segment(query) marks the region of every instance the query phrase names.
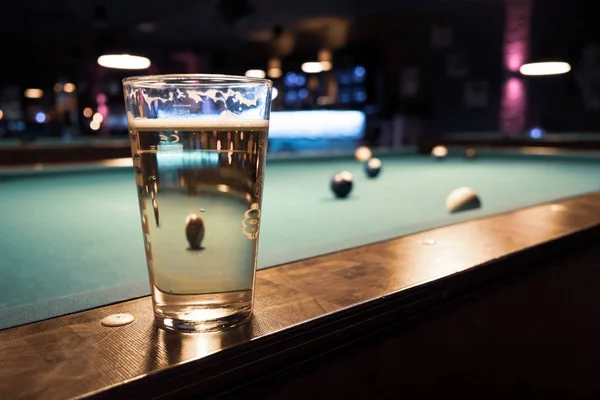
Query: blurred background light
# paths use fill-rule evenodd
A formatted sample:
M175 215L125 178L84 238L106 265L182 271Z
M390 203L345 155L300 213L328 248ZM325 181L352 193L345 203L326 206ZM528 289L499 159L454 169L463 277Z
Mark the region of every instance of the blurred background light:
M281 77L282 75L282 70L278 68L270 68L268 71L268 76L271 78L276 79Z
M98 58L97 63L102 67L115 69L136 70L146 69L150 67L151 63L149 59L145 57L126 54L109 54L107 55L103 55Z
M24 91L24 97L26 98L33 99L37 99L43 97L43 90L38 88L29 88Z
M68 93L72 93L75 92L76 87L75 84L71 83L65 83L63 86L63 88L64 92Z
M265 71L258 69L250 69L245 72L245 76L247 77L256 78L262 79L266 77L266 75Z
M35 118L36 122L40 123L44 123L46 120L46 114L43 112L38 112L35 114Z
M93 113L93 111L90 107L86 107L83 111L83 113L84 117L88 118L92 117Z
M530 129L529 134L532 139L540 139L545 135L545 131L541 128L539 127L532 127L534 128Z
M100 123L102 122L104 118L103 115L97 112L98 113L93 114L93 118L92 118L94 122Z
M362 137L365 128L366 120L366 116L362 111L346 110L321 110L317 111L280 111L272 112L270 122L269 137L275 139L282 138L291 139L289 138L320 139L331 137L356 139Z
M570 64L565 62L538 62L534 63L523 64L520 68L520 73L527 76L537 76L556 75L568 73L571 69Z
M301 65L301 70L306 73L319 73L323 71L323 65L319 62L306 62Z
M330 50L326 49L323 49L319 51L318 56L318 60L321 65L322 69L322 71L329 71L331 70L333 66L332 61L332 54Z
M268 68L267 73L270 78L276 79L281 77L282 75L281 62L278 58L270 58L268 64Z

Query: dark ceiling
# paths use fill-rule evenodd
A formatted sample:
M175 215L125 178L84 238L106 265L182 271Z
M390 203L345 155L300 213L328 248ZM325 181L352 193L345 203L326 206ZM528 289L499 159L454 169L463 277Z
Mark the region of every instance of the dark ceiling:
M282 25L293 29L295 24L304 19L323 16L351 17L359 13L381 11L394 7L396 2L388 0L371 0L367 2L358 0L179 0L172 1L156 0L106 0L100 3L72 0L49 2L38 0L21 0L4 4L0 16L0 32L4 38L10 37L14 43L30 43L55 49L69 48L74 45L87 46L102 27L129 32L153 40L165 41L177 46L191 44L207 46L226 41L248 38L248 33L256 29L270 29L276 25ZM244 8L244 3L250 4L253 10L245 17L233 22L228 22L225 15ZM105 12L99 12L101 6Z
M0 54L4 74L54 74L93 61L104 48L112 46L121 48L125 51L138 49L155 57L177 51L213 52L226 50L237 51L242 43L259 42L272 47L275 27L282 27L284 34L295 40L295 52L299 49L299 37L311 33L321 44L334 48L344 46L351 21L366 14L379 15L386 19L388 25L394 25L394 15L400 15L407 6L427 11L436 5L443 5L447 8L470 8L475 3L480 7L505 0L171 0L105 0L101 2L68 0L50 2L39 0L19 0L3 3L0 15ZM570 0L535 0L549 10L561 10ZM234 13L249 6L247 14L236 19ZM367 28L378 33L377 18L369 18L374 22ZM285 51L286 41L280 40L279 49ZM593 3L582 0L573 0L582 4ZM573 31L572 23L565 30ZM464 18L470 18L466 12ZM393 35L388 39L394 41Z
M275 27L280 26L287 35L297 37L299 32L313 31L323 41L339 46L344 40L345 31L351 19L359 14L385 12L396 7L399 3L393 0L175 0L105 0L101 2L70 0L50 2L39 0L19 0L12 2L4 2L0 16L0 37L4 39L1 48L4 58L12 61L3 65L4 74L55 74L59 71L71 70L93 60L107 47L117 48L119 52L144 52L156 58L167 52L184 51L209 52L233 48L249 41L271 43ZM418 3L423 5L423 0L402 0L402 4ZM236 17L235 13L246 9L246 13ZM430 2L442 0L424 0Z

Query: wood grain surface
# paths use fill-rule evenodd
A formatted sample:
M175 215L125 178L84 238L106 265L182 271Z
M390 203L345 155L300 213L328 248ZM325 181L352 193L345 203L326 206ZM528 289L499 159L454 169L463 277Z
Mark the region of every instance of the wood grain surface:
M257 275L254 318L246 326L220 333L183 335L165 332L154 327L150 297L143 298L6 330L0 332L0 399L59 399L84 397L129 398L145 387L147 398L158 398L200 385L206 388L220 385L224 376L244 376L270 359L290 357L308 344L332 335L343 341L343 332L384 314L400 318L433 305L432 298L442 302L451 290L476 285L519 264L517 255L541 258L550 256L561 248L574 249L579 243L600 237L600 191L550 204L544 204L491 217L436 229L380 243L364 246L259 271ZM124 312L133 314L137 320L128 326L113 328L102 327L100 320L107 315Z

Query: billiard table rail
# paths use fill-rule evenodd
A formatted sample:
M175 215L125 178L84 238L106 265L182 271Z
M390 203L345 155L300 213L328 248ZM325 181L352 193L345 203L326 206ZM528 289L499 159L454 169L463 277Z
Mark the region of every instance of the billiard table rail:
M128 398L147 398L213 395L232 389L330 350L363 338L387 327L407 322L416 316L433 311L469 294L501 283L503 279L536 268L543 268L547 260L586 247L600 238L600 191L422 232L407 236L324 255L257 271L254 317L249 324L218 334L177 334L154 328L150 297L141 298L0 331L0 399ZM116 313L129 313L135 316L134 323L116 328L101 326L100 319Z

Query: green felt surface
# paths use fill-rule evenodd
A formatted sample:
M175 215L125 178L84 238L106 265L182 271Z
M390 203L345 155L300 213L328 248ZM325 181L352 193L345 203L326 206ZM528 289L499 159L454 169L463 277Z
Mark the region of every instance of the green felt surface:
M259 266L266 267L412 233L418 231L502 212L600 189L599 158L589 157L483 156L471 162L455 156L438 163L426 156L383 156L383 169L379 178L371 180L366 177L360 164L348 158L272 161L268 164L262 212ZM0 328L149 294L133 172L130 168L105 168L92 171L73 170L62 173L0 174L0 290ZM451 215L445 208L446 195L459 186L469 186L478 192L483 202L482 209ZM331 174L346 169L354 175L354 187L349 199L335 200L329 188Z

